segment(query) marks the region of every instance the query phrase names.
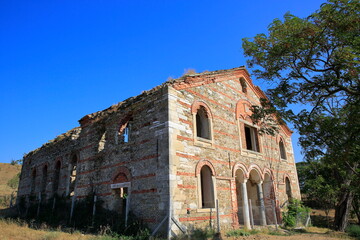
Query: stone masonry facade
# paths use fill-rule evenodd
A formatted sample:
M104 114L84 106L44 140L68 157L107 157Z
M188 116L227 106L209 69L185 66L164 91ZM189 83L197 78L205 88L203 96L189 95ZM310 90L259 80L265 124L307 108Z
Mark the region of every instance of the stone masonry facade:
M18 197L43 195L45 199L50 199L55 195L72 196L77 200L84 198L90 194L94 194L103 201L104 207L111 210L124 212L126 216L130 211L149 226L153 230L162 224L176 233L183 229L214 226L217 222L217 214L221 228L251 227L251 219L255 225L268 225L280 220L280 210L290 198L300 198L300 194L291 139L292 131L285 125L279 125L279 131L273 136L259 133L260 127L250 120L251 106L260 104L260 99L267 96L254 84L244 66L232 69L186 75L178 79L170 80L153 89L114 105L105 110L84 116L79 122L80 126L61 135L25 156L19 186Z

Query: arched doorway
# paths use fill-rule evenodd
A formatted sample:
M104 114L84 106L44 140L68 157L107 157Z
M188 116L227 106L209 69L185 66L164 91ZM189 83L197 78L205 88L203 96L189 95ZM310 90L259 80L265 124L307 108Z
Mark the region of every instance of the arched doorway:
M245 173L242 169L237 169L235 173L236 190L238 211L237 214L239 224L243 224L245 228L250 229L250 214L249 210L248 199L246 183L247 181Z
M116 174L113 178L111 186L113 199L112 209L119 214L124 221L126 226L127 225L128 215L130 207L131 185L131 177L129 172L127 168L122 168L118 170Z
M264 201L263 194L262 180L260 172L256 169L252 169L249 174L249 179L247 182L247 190L249 201L251 202L251 206L250 211L252 212L253 220L255 225L266 225L266 218Z
M289 201L292 197L291 185L290 181L288 177L285 177L285 187L287 199L285 200Z
M265 206L266 220L267 224L273 224L277 223L275 221L274 211L275 207L275 194L273 180L271 175L269 174L271 173L265 173L263 185L264 204Z

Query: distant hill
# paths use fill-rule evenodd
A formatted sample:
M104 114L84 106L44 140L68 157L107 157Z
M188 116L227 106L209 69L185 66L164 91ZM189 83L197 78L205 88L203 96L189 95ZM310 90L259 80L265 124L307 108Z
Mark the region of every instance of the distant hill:
M14 186L15 184L17 175L20 173L21 169L21 165L17 164L13 165L9 163L0 163L0 201L0 205L2 205L1 203L4 203L4 198L10 199L9 198L9 196L15 191L17 191L17 187L15 188L11 188L8 184L11 179L12 184L9 184ZM4 206L0 206L0 208L2 207Z

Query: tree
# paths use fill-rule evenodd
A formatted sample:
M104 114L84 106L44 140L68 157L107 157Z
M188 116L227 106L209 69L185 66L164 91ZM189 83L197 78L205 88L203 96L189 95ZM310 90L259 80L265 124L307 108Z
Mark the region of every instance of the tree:
M336 172L341 182L336 205L335 226L337 230L344 231L346 226L350 208L354 195L353 186L359 186L359 157L359 143L360 129L358 120L360 116L359 106L360 102L360 7L359 0L330 0L321 5L320 9L305 19L299 18L288 13L284 14L284 20L276 19L269 25L268 34L258 34L252 39L243 39L243 45L245 56L249 57L248 64L250 68L256 68L253 72L256 77L271 82L273 87L266 92L269 99L262 100L262 108L253 107L255 121L265 120L269 113L278 115L278 122L282 118L293 123L302 136L299 140L305 152L306 159L310 161L323 161ZM304 104L308 108L295 113L290 107L296 103Z

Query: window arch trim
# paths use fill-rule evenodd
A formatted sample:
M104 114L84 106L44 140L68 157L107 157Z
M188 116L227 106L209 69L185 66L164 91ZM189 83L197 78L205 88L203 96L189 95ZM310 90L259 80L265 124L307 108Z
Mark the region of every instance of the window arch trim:
M212 176L216 176L215 168L214 167L212 163L208 160L201 160L197 163L195 171L195 175L196 177L200 176L200 173L203 166L208 166L210 168L212 175Z

